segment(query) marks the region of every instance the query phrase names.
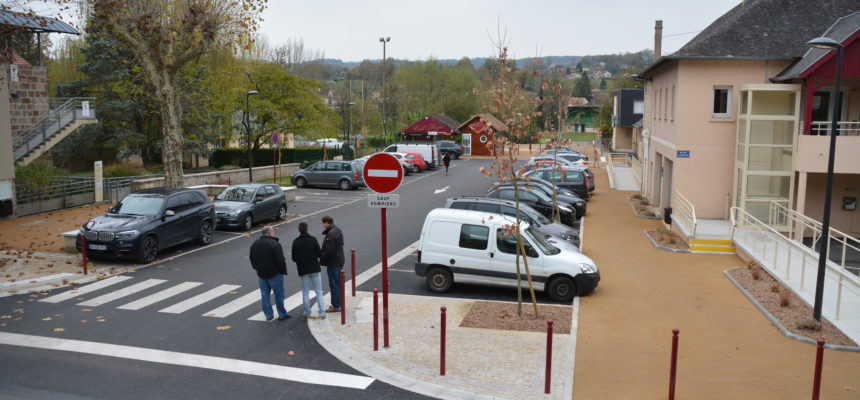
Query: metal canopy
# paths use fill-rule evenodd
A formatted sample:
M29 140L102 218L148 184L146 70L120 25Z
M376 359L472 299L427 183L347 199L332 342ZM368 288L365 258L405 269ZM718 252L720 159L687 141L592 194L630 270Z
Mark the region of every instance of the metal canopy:
M29 15L10 11L0 10L0 35L4 32L23 28L24 32L49 33L47 32L62 33L80 35L80 32L66 22L53 18L34 15Z

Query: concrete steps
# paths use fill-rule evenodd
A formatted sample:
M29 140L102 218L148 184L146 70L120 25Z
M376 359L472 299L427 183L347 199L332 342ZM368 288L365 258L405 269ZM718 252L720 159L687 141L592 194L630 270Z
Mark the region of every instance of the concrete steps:
M688 244L692 252L714 254L736 254L736 249L731 240L727 239L705 238L693 238L688 240Z

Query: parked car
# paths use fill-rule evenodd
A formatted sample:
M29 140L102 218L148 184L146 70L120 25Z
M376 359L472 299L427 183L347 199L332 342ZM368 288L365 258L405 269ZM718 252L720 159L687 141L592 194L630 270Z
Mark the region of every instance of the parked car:
M464 283L510 287L517 287L516 235L509 235L506 227L516 223L511 217L474 211L447 209L434 209L426 217L419 240L415 274L426 279L427 287L434 292L447 292L457 283ZM543 234L527 223L522 223L520 229L535 290L546 292L553 301L566 302L572 300L574 295L587 295L596 289L600 280L599 270L593 261L581 253L558 247L549 242Z
M526 177L540 178L547 181L554 182L558 186L573 191L581 198L587 200L590 195L589 184L584 172L575 170L558 170L554 168L540 168L527 171L521 176Z
M579 171L583 172L588 180L589 187L588 188L589 192L593 192L596 188L595 180L595 176L593 172L588 167L584 165L576 166L570 168L570 169Z
M534 168L535 165L539 165L556 163L567 167L571 167L579 165L564 158L558 157L551 155L537 155L529 158L525 165L528 169Z
M271 184L250 183L229 186L216 196L213 202L216 214L218 227L236 227L246 230L250 230L255 222L271 219L280 220L285 219L287 212L287 202L283 191L279 186Z
M400 162L403 168L404 172L404 176L409 175L414 171L414 165L413 160L408 157L406 153L392 152L388 154L390 154L397 158Z
M441 158L438 147L431 143L398 143L387 146L382 152L392 153L405 152L417 152L422 154L428 163L429 169L434 169L436 166L441 164Z
M406 156L413 164L413 168L412 172L416 172L415 173L428 170L429 169L429 165L426 161L421 153L415 152L405 152Z
M451 158L455 159L459 159L463 152L463 147L453 141L445 140L440 140L436 142L436 143L442 156L447 153L451 155Z
M571 152L576 151L566 146L552 146L550 147L544 148L541 152L541 154L546 154L552 152L557 152L561 151L566 152Z
M552 237L556 237L572 244L578 248L580 241L579 233L572 228L552 221L530 206L521 203L519 210L520 219L527 222L541 232ZM493 198L471 197L456 197L447 199L446 204L446 208L462 209L505 215L516 219L517 213L516 203L513 201Z
M528 205L535 209L548 218L555 219L555 207L551 198L539 191L530 190L520 186L516 191L513 186L501 186L489 189L486 197L491 198L498 198L515 201L515 193L517 191L520 203ZM577 217L575 209L569 204L558 200L559 213L561 218L561 223L569 226L573 226Z
M355 160L353 161L320 161L304 169L295 172L292 177L292 181L297 187L302 188L311 186L330 187L336 187L342 190L351 190L365 185L363 179L363 162Z
M577 218L584 216L587 210L587 203L573 192L566 189L561 189L560 187L556 187L556 197L559 202L570 204L576 211ZM529 182L520 182L519 185L527 186L534 190L540 191L552 200L553 195L553 188L552 184L539 178L530 178ZM510 181L505 181L494 184L497 186L504 185L508 186L511 185Z
M89 256L111 256L136 260L142 263L150 263L155 260L160 250L195 240L199 245L208 245L212 239L212 232L216 224L215 208L209 198L201 191L184 188L152 188L131 193L114 206L109 208L107 214L94 218L83 225L79 231L86 239L86 251ZM76 246L81 251L81 241L79 236Z
M586 165L587 167L588 157L580 152L570 152L549 152L544 154L546 155L553 156L564 159L572 163L580 165Z

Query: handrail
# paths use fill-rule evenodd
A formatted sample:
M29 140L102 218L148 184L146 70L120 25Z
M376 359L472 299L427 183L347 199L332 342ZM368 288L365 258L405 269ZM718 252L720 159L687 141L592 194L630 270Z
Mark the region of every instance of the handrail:
M812 241L809 247L813 249L818 248L822 233L823 224L820 222L787 207L775 201L770 201L770 225L773 229L778 230L776 226L783 227L787 226L790 231L790 237L795 240L803 240L807 229L811 231L812 235ZM849 270L858 270L860 273L860 267L846 266L847 252L849 248L855 252L860 253L860 240L851 236L830 226L829 240L827 244L828 248L828 255L832 258L833 253L831 250L834 239L842 244L841 255L839 265L843 268ZM784 217L786 223L782 223Z
M695 208L692 202L691 202L678 191L674 191L673 204L673 211L680 223L687 225L688 231L688 238L694 238L697 230L697 220Z
M75 97L73 98L57 98L49 99L49 110L47 115L35 124L26 132L13 138L13 153L16 160L23 158L33 149L45 142L58 132L70 124L80 119L95 119L95 114L94 109L90 109L90 115L84 115L78 116L78 109L83 107L83 102L86 101L91 103L95 103L95 98L87 97ZM56 130L51 130L56 126Z
M860 122L856 121L837 121L837 127L838 135L843 136L856 136L860 135ZM810 133L814 135L829 135L830 131L831 123L830 121L812 121L810 124Z

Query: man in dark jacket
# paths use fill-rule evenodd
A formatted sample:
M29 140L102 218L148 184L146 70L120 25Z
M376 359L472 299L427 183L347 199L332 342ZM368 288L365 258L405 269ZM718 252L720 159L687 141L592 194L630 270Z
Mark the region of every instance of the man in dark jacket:
M271 226L265 226L262 231L262 236L251 245L249 257L253 268L257 272L262 300L262 308L267 321L274 319L270 297L270 293L274 291L279 320L285 320L290 318L284 306L284 283L283 278L287 274L285 258L279 239L275 237L274 230Z
M442 160L445 168L445 175L448 175L448 170L450 165L451 159L451 157L449 153L447 151L444 155Z
M342 270L345 260L343 249L343 236L341 230L333 224L333 218L325 215L322 219L323 233L325 236L322 246L322 255L320 259L320 264L327 267L327 271L331 300L331 306L325 311L330 312L341 312L340 285L340 271Z
M321 270L319 260L322 254L319 244L316 238L312 236L308 233L308 226L307 222L301 222L298 227L300 234L292 243L291 259L297 264L297 268L301 281L303 308L303 316L306 318L325 318L325 310L321 279ZM315 293L315 300L318 306L318 317L312 315L311 308L312 304L309 298L309 289L313 286Z

